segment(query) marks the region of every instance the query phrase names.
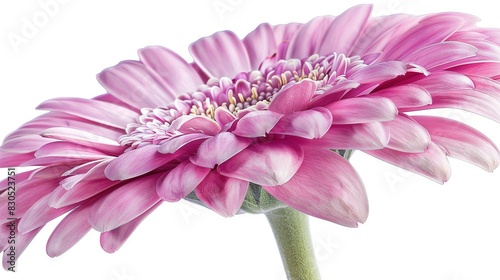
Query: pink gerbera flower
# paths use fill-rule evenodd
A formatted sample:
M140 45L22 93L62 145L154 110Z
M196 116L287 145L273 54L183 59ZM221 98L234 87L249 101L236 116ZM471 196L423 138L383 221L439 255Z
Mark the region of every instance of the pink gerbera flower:
M143 219L164 201L173 202L185 199L200 203L227 218L239 212L259 212L282 206L277 201L306 214L346 226L354 227L368 219L368 202L362 180L347 160L355 149L442 183L448 180L450 172L447 156L465 160L491 172L499 165L499 149L485 136L473 128L451 119L429 116L411 116L412 112L437 108L460 108L500 122L500 31L475 27L476 18L462 13L442 13L424 16L398 15L370 18L371 6L361 5L350 9L339 16L318 17L305 24L294 23L274 26L262 24L241 40L231 31L219 32L195 42L189 48L195 62L189 63L170 50L157 45L139 50L139 61L124 61L99 73L98 80L108 92L91 100L79 98L56 98L43 103L37 108L49 112L25 124L8 136L0 150L1 167L34 166L39 168L18 175L17 205L15 225L18 232L18 256L44 225L63 214L67 214L55 229L47 242L47 254L52 257L61 255L76 243L92 228L101 232L101 247L108 252L117 251ZM0 209L7 209L6 181L0 183ZM9 228L3 225L0 229L0 248L6 250ZM0 211L0 223L10 223L8 213Z

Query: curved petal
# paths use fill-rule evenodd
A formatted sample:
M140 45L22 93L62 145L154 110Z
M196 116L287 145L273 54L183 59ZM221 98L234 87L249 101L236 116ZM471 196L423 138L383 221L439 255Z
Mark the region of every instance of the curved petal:
M112 230L129 222L145 212L161 200L156 193L155 185L161 174L154 174L149 176L145 176L128 182L122 185L103 197L91 206L88 217L89 224L96 230L100 232L104 232Z
M5 168L11 167L14 166L22 166L27 162L34 160L34 153L22 153L24 154L11 153L4 151L0 149L0 158L2 159L0 162L0 167Z
M44 137L61 140L100 150L106 153L113 155L117 155L123 153L125 147L119 145L119 143L114 139L110 139L91 132L83 131L67 127L52 127L41 132L40 135Z
M447 155L456 158L472 163L490 172L491 172L500 164L500 151L490 139L477 130L467 125L457 121L441 117L423 116L414 116L413 118L428 130L431 135L432 141L444 148Z
M415 51L403 59L403 61L419 65L430 71L437 71L442 70L441 66L446 65L446 67L451 67L450 63L475 56L478 50L477 48L472 45L461 42L443 42L424 47Z
M192 92L199 86L203 84L203 81L194 68L187 63L184 59L174 52L161 46L149 46L138 51L140 59L146 66L148 70L157 74L163 86L167 89L169 94L164 99L170 98L185 92ZM166 104L165 102L163 103L159 103L143 107L150 107L154 108L158 106ZM173 101L173 98L168 100L169 101Z
M332 114L333 118L333 124L348 124L372 122L381 122L393 120L399 112L393 102L389 99L381 97L377 98L360 97L358 98L343 99L329 104L325 106Z
M409 84L408 85L392 86L372 93L367 97L376 97L376 96L388 98L395 104L397 108L410 108L423 106L427 105L432 104L432 98L429 92L423 87L417 85Z
M71 248L92 229L87 220L89 205L85 206L81 206L75 209L71 212L59 223L50 236L47 242L46 249L46 253L51 257L56 257L61 255Z
M308 144L312 147L341 150L371 150L384 148L389 141L390 135L389 129L381 123L377 122L372 122L370 123L344 125L333 125L327 133L322 138L314 140Z
M101 233L100 238L100 242L102 249L108 253L113 253L117 251L125 242L142 221L160 205L161 205L161 201L133 220L121 226L110 231L105 232Z
M243 180L222 176L216 171L211 171L195 190L197 197L207 206L219 214L225 217L230 217L235 215L241 207L245 197L248 186L248 182Z
M180 149L188 145L192 145L201 144L205 140L212 137L212 136L202 133L191 133L187 134L182 134L178 136L171 138L164 142L159 145L158 152L165 154L172 154L176 152Z
M314 81L308 79L304 79L294 84L288 84L278 92L272 96L273 98L268 108L271 112L272 111L283 114L289 114L294 112L299 111L305 110L308 106L310 101L316 90L316 85Z
M254 111L245 115L240 119L238 121L235 130L231 132L239 136L251 138L256 137L262 137L269 133L276 124L283 116L282 114L271 111Z
M376 150L363 151L366 153L394 165L421 175L442 184L450 178L451 174L451 169L449 163L445 154L435 143L431 142L428 149L422 153L408 153L397 151L387 148Z
M217 32L211 36L200 39L189 46L189 50L195 61L203 71L207 73L209 76L218 78L225 77L233 77L238 73L251 70L248 55L244 45L234 33L229 31Z
M54 189L48 202L48 206L55 208L59 208L74 204L80 202L97 195L115 186L120 182L117 181L113 182L106 179L96 179L87 181L79 182L70 189L65 189L64 186L59 186L58 188Z
M322 55L328 55L334 52L350 55L352 50L365 28L372 9L372 5L357 5L347 10L337 17L335 19L329 26L321 42L317 47L315 53ZM349 25L348 29L345 28Z
M330 24L336 17L330 16L321 16L313 19L304 25L299 29L293 33L291 33L295 35L291 38L288 50L287 48L286 58L301 58L308 57L316 52L314 51L319 48L319 43L323 40L325 32L326 32Z
M384 60L400 60L416 50L433 44L442 42L461 27L465 22L463 18L454 14L442 14L430 15L419 21L417 25L405 32L402 36L394 37L395 39L388 44L382 58Z
M309 110L291 113L283 117L270 132L274 134L290 135L308 139L321 138L330 128L332 124L332 114L325 108L318 107Z
M80 159L93 160L109 157L107 154L98 150L77 144L67 142L60 141L56 142L49 143L41 147L34 153L37 158L49 157L72 158Z
M383 123L389 128L390 134L390 140L387 147L394 150L411 153L415 153L424 152L428 147L431 141L430 135L427 130L414 120L412 118L402 114L400 114L393 120L389 122Z
M303 158L303 152L301 147L293 143L282 140L271 141L252 145L234 156L230 159L219 166L218 169L219 173L225 176L235 178L262 185L273 186L282 184L291 179L301 165Z
M201 167L214 168L214 166L224 162L239 152L246 148L252 143L253 139L239 137L232 133L228 132L223 132L203 142L199 147L195 155L190 158L191 162Z
M366 84L379 83L396 78L397 77L406 74L407 71L406 64L400 61L383 61L366 66L351 74L347 79L358 82L361 84Z
M156 190L160 198L166 201L175 202L185 197L194 190L212 169L198 166L187 160L178 165L169 172L163 175L156 183Z
M123 128L117 128L104 125L100 123L89 121L76 116L58 112L48 112L24 124L18 129L6 137L5 141L9 141L21 136L25 136L37 134L47 129L54 127L67 127L83 131L87 131L110 139L117 139L123 135Z
M174 120L168 130L177 131L185 134L194 133L203 133L209 135L216 135L221 129L217 122L209 118L204 116L194 115L184 115Z
M267 23L263 23L258 26L255 30L250 33L243 39L243 43L245 46L248 53L250 64L251 69L258 69L263 60L267 57L272 55L276 51L277 47L275 40L273 31L271 26Z
M350 163L339 155L328 150L320 149L305 149L303 164L291 180L279 186L264 186L265 190L282 202L304 213L342 225L352 227L356 227L358 223L362 223L366 221L368 214L368 201L365 189L359 176Z
M19 154L28 153L33 152L39 149L40 147L52 142L58 141L54 139L45 138L39 135L35 135L26 135L7 140L1 145L0 149L4 151Z
M37 107L38 110L44 110L61 112L80 117L84 119L121 129L126 129L127 124L136 122L136 118L139 117L138 113L117 105L106 102L81 98L56 98L44 102Z
M18 226L19 232L23 234L31 231L44 225L50 221L66 213L76 207L72 205L64 207L58 208L53 208L48 205L49 199L50 201L51 194L47 194L34 203L24 214L20 220Z
M154 108L161 105L166 104L174 100L175 96L172 92L167 90L166 88L147 72L146 67L141 62L135 61L123 61L115 66L106 69L97 75L97 79L102 86L113 96L136 109L147 108Z
M148 145L137 149L126 152L113 160L109 164L105 170L106 177L111 180L124 180L139 176L147 173L163 165L176 158L179 154L163 154L158 151L158 146L154 145Z

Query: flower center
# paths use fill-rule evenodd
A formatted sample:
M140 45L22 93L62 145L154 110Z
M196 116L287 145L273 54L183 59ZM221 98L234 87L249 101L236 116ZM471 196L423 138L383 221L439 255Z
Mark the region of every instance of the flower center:
M320 56L316 54L302 60L296 59L280 60L272 64L267 60L262 63L260 69L249 72L241 72L232 79L225 77L219 79L211 78L206 84L199 86L196 91L179 95L175 101L165 107L149 108L143 108L138 123L128 124L125 135L119 138L120 144L124 146L129 145L132 149L147 144L157 144L175 135L168 129L174 120L183 115L195 115L204 116L214 119L215 109L222 107L237 117L239 111L256 105L260 102L265 103L271 102L273 95L280 91L287 84L300 81L307 78L316 82L318 93L345 80L353 72L362 67L366 66L359 56L347 57L342 54L334 54L327 56Z

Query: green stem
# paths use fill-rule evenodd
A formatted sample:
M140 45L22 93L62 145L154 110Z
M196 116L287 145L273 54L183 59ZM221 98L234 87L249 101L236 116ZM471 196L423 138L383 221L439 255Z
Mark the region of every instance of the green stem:
M286 273L289 280L320 280L321 278L316 262L309 230L308 216L289 207L280 208L270 211L265 214L273 231Z

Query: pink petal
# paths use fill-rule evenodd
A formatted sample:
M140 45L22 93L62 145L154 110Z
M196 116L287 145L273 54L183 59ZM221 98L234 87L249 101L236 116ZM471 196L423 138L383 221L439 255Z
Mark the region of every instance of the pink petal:
M315 52L316 49L319 49L319 46L325 35L331 22L336 18L332 16L324 16L322 17L318 17L313 19L302 27L295 34L291 40L286 54L286 58L301 58L308 57Z
M61 255L70 249L90 231L91 227L88 222L87 218L90 206L80 206L71 212L59 223L50 236L47 242L46 249L47 254L51 257L56 257Z
M318 107L309 110L292 113L283 117L270 132L274 134L290 135L310 139L320 138L330 129L332 122L332 114L325 108Z
M40 148L42 146L49 143L57 141L53 139L44 138L39 135L26 135L10 139L4 142L0 147L3 151L15 153L19 154L33 152Z
M230 217L235 215L241 207L245 197L248 186L248 182L243 180L222 176L216 171L211 171L208 175L195 190L198 198L207 206L219 214L225 217Z
M234 33L229 31L217 32L211 36L200 39L194 43L188 48L195 61L199 65L202 70L212 77L233 77L238 73L252 70L250 64L247 52L244 45Z
M172 154L176 152L180 149L188 146L201 144L203 141L213 136L202 133L190 133L188 134L182 134L178 136L170 138L166 141L161 143L157 151L164 154Z
M446 65L459 60L475 56L478 49L472 45L460 42L443 42L441 43L433 44L417 50L406 57L402 60L405 62L417 64L422 66L426 69L431 71L442 70L441 66Z
M376 97L374 96L384 97L389 99L395 104L397 108L407 108L418 107L427 105L432 104L432 98L429 92L423 87L411 84L407 84L409 85L393 86L374 92L368 96Z
M110 231L105 232L101 233L100 238L100 242L102 249L108 253L113 253L117 251L121 247L143 220L159 206L162 203L160 202L153 206L145 212L136 218L129 222L121 226Z
M442 42L461 27L464 23L464 19L459 16L452 14L437 14L428 16L423 19L414 27L404 33L404 35L398 37L386 46L386 51L381 59L386 60L398 60L407 56L411 53L423 47Z
M239 136L251 138L256 137L262 137L269 133L276 124L283 116L282 114L271 111L253 111L240 118L236 125L236 129L232 133Z
M41 167L34 170L33 171L30 176L28 180L39 179L49 179L60 178L61 176L65 176L64 173L68 171L70 169L74 167L74 165L69 165L59 164L57 165L50 165L45 167Z
M56 98L44 102L37 107L38 110L44 110L61 112L80 117L87 120L92 121L120 129L125 129L128 123L136 123L136 119L139 115L137 113L123 107L102 101L92 100L81 98Z
M431 94L433 101L431 105L408 109L407 111L421 110L437 108L453 108L466 110L489 118L494 120L500 123L500 101L491 95L474 89L474 82L468 77L459 73L447 72L439 72L424 78L414 83L424 87Z
M355 227L360 223L366 221L368 214L368 202L365 189L359 176L349 162L337 154L328 150L320 149L313 149L309 150L305 149L303 164L291 180L279 186L265 186L264 189L279 200L292 207L306 214L342 225L351 227Z
M301 111L307 108L312 97L315 93L316 89L316 85L314 81L307 79L306 79L294 84L290 83L283 88L277 93L273 95L273 99L269 105L269 110L272 111L283 114L289 114L297 111Z
M366 153L394 165L421 175L442 184L448 180L451 175L451 170L445 153L434 143L430 142L429 148L423 153L406 153L393 150L386 148L378 150L364 151Z
M405 14L393 14L382 17L373 17L368 20L368 23L362 35L363 40L358 40L352 50L350 54L357 54L361 55L365 61L365 54L380 53L384 50L387 44L391 42L400 35L405 33L407 29L411 28L420 18Z
M190 158L191 162L199 166L211 168L224 162L247 147L252 143L252 139L239 137L232 133L228 132L223 132L203 142L199 147L196 154Z
M431 139L428 131L424 128L418 123L410 117L402 114L397 116L394 120L384 123L388 128L390 132L390 140L387 146L387 148L403 152L414 153L424 152L429 146Z
M145 65L137 61L123 61L115 66L106 69L97 75L98 82L111 94L118 99L131 106L137 109L146 108L154 108L160 105L166 104L172 101L175 97L174 93L168 90L152 76L147 71Z
M55 142L49 143L39 148L35 153L36 158L51 157L70 158L77 159L84 159L88 160L99 159L109 157L108 155L98 150L80 145L66 142L59 141Z
M163 154L158 151L158 146L154 145L148 145L137 149L129 151L112 160L105 171L106 177L111 180L125 180L145 174L167 163L177 157L179 154ZM142 164L136 164L140 162Z
M224 126L229 124L235 120L236 120L236 117L230 112L226 109L222 107L219 107L215 109L214 117L220 127L224 127Z
M24 214L20 220L18 227L19 233L26 233L36 229L44 225L54 219L66 213L75 207L74 205L58 208L53 208L48 205L49 199L50 201L51 194L47 194L34 203Z
M20 128L9 135L5 140L6 141L22 136L37 134L49 128L56 127L68 127L82 131L87 131L111 139L117 139L123 135L123 128L118 129L89 121L65 113L55 112L48 112L26 123Z
M154 174L149 176L145 176L125 183L92 205L89 211L88 220L92 228L100 232L104 232L112 230L129 222L145 212L160 201L155 188L156 183L161 174Z
M112 187L116 186L119 182L113 182L106 179L96 179L87 181L79 182L69 189L66 189L62 186L60 186L54 190L51 194L50 200L48 202L49 206L55 208L59 208L74 204L85 200L92 197L96 196Z
M399 112L393 102L389 99L381 97L377 98L363 97L353 98L340 100L324 106L332 113L333 119L333 124L349 124L371 122L380 122L393 120Z
M255 144L240 152L224 163L218 166L219 173L225 176L248 181L261 185L265 185L269 186L280 185L288 181L295 173L299 168L302 163L303 157L303 152L300 146L290 142L275 140L276 141Z
M28 162L34 159L34 155L35 154L31 153L20 154L7 152L1 149L0 150L0 158L2 159L0 162L0 167L5 168L11 167L14 166L21 166L23 163Z
M322 42L318 46L316 53L320 55L328 55L334 52L350 55L353 48L364 30L372 9L372 5L357 5L347 10L337 17L335 19L330 25L324 35ZM350 29L346 32L346 26Z
M188 115L184 115L174 120L171 125L169 129L173 131L177 131L185 134L192 133L203 133L209 135L216 135L220 130L218 123L213 120L209 118L204 116Z
M93 160L96 158L90 157L86 159L80 158L72 158L57 156L53 156L55 157L47 157L35 158L25 161L18 165L19 166L23 167L28 166L40 166L61 165L59 164L66 165L77 165L82 164L87 161L89 160Z
M500 152L494 143L486 136L477 130L467 125L460 122L445 118L426 116L413 116L414 119L428 130L431 135L432 141L444 148L447 155L453 157L472 163L479 166L487 171L491 172L500 164Z
M474 87L476 91L480 92L489 96L496 100L496 101L500 103L500 82L496 80L486 77L471 75L467 77L474 83Z
M349 79L363 84L380 83L397 77L406 74L406 64L402 62L398 61L383 61L366 66L355 72L348 77Z
M275 40L277 46L281 45L282 43L290 41L304 25L305 24L299 23L289 23L287 24L277 24L279 25L272 26L274 34Z
M263 23L258 26L255 30L250 33L243 39L243 43L245 46L249 56L250 64L251 69L258 69L262 61L267 57L273 54L277 47L275 40L273 31L271 26L267 23Z
M159 46L150 46L139 50L139 56L141 60L146 66L148 70L158 75L159 79L163 86L167 89L169 93L168 97L179 95L180 93L193 92L196 88L204 83L193 67L188 64L184 59L174 52L166 48ZM152 106L148 106L153 108L166 103L157 103Z
M63 140L68 142L77 144L102 151L109 154L116 155L123 153L125 147L120 146L118 142L114 139L110 139L93 133L76 129L65 127L54 127L45 130L40 133L41 136L54 139Z
M312 147L341 150L346 150L350 149L355 150L367 150L380 149L385 147L389 141L390 133L388 129L382 123L376 122L345 125L333 125L327 133L320 139L316 139L309 143Z
M200 167L188 161L184 161L178 165L169 172L163 175L156 183L156 190L160 198L166 201L175 202L185 197L190 193L198 186L211 170L210 168Z

